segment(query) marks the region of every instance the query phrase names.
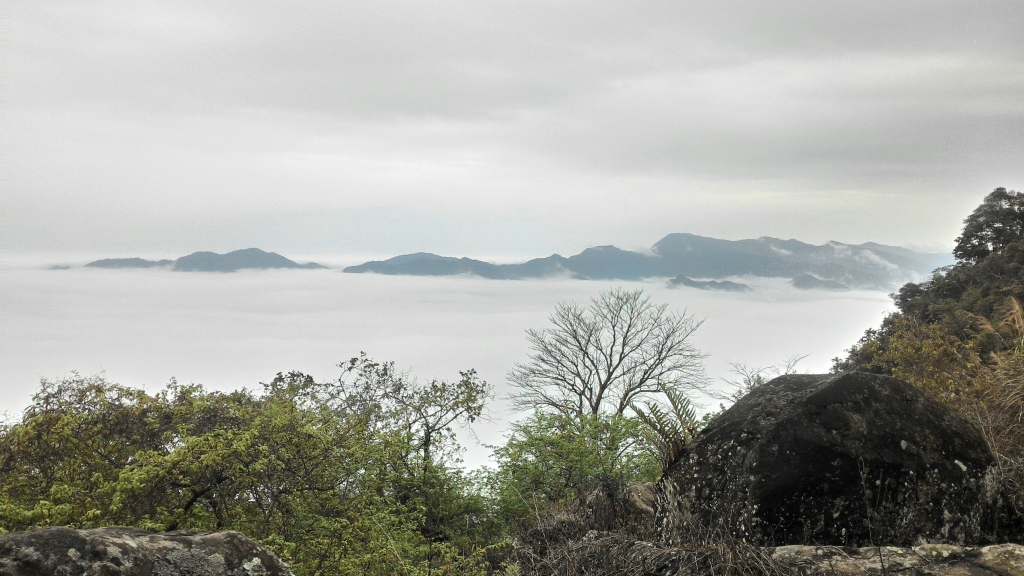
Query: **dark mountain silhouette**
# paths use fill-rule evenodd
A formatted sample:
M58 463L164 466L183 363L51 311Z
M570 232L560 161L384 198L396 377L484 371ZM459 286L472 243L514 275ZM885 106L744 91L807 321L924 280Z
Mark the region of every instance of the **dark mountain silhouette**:
M228 272L243 269L265 269L296 268L317 269L325 267L315 263L299 264L285 257L273 252L265 252L256 248L250 248L231 252L222 255L211 252L197 252L178 259L174 262L173 270L180 271L209 271Z
M711 290L735 292L744 292L752 290L749 285L727 281L699 281L693 280L684 276L680 276L669 280L669 286L683 286L707 290Z
M107 268L146 268L170 266L175 262L171 260L163 260L155 261L145 260L141 258L123 258L119 259L103 259L91 262L85 265L88 267Z
M920 253L904 248L871 243L853 245L831 242L818 246L794 240L784 240L768 237L734 241L680 233L668 235L653 246L649 255L608 246L589 248L574 256L564 257L557 254L517 264L496 264L468 258L445 257L427 253L410 254L345 268L344 272L434 276L467 274L496 279L519 279L566 275L576 278L634 280L655 277L676 278L675 285L707 289L737 289L739 285L728 287L697 283L734 276L780 277L798 279L794 283L800 287L824 289L844 289L848 287L889 289L901 283L928 273L938 267L952 263L951 255Z
M791 279L790 283L797 288L805 290L810 290L814 289L819 290L839 291L850 290L847 286L833 280L827 280L818 278L810 274L804 273Z
M492 279L503 279L544 276L557 274L560 270L546 268L545 264L548 259L536 259L523 264L507 265L497 265L482 261L468 258L445 257L422 252L413 254L398 256L382 262L369 262L362 265L345 268L345 272L372 272L389 275L441 276L465 274L474 275Z
M687 234L670 234L654 245L651 251L660 256L665 271L678 270L687 277L718 278L743 275L793 278L807 272L821 279L864 287L887 287L914 274L926 274L938 267L952 263L952 255L919 253L905 248L869 243L854 245L831 242L818 246L791 239L785 240L768 237L735 241L723 240Z
M545 258L539 258L516 264L496 264L469 258L444 257L424 252L399 256L383 261L373 261L355 266L346 267L343 271L352 273L369 272L390 275L443 276L448 275L469 274L491 279L520 279L567 275L583 279L609 279L622 278L624 273L630 277L644 277L649 275L650 267L643 260L644 256L633 252L627 252L611 246L588 248L578 255L566 258L556 254Z
M320 269L325 267L316 263L299 264L274 252L268 252L255 248L250 248L222 254L211 252L196 252L173 261L169 260L152 261L139 258L107 259L90 262L85 266L105 268L146 268L168 266L174 271L232 272L243 269L278 269L283 268Z

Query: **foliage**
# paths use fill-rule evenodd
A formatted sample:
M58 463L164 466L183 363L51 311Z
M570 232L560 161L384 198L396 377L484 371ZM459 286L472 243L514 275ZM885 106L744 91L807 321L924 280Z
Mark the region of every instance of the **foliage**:
M566 344L565 338L590 338L585 344L562 358L581 361L567 396L553 391L552 372L530 371L536 391L569 400L561 405L540 402L526 419L512 426L507 443L495 450L496 469L471 474L461 469L455 429L481 418L491 388L470 369L456 381L417 382L388 363L378 363L361 356L340 365L343 374L334 382L320 382L300 372L281 374L255 391L217 392L174 382L155 394L79 374L44 383L20 419L0 426L0 532L55 525L86 528L117 524L157 530L238 530L270 547L303 576L327 574L475 574L491 568L516 531L557 508L587 510L576 527L604 526L629 516L635 527L650 520L646 512L624 516L623 490L631 481L655 479L659 471L653 431L644 424L668 417L652 400L659 392L692 437L693 412L683 392L702 384L701 354L686 341L701 322L651 304L642 291L604 293L587 309L561 304L554 317L555 329L530 332L535 346ZM640 417L625 412L638 400L648 401ZM520 376L532 369L518 366Z
M881 330L868 332L850 351L850 357L856 359L858 370L892 375L916 386L947 402L952 402L968 388L970 383L983 369L979 358L969 345L950 334L939 324L930 324L913 317L901 314L893 314L885 319Z
M1024 519L1024 346L1020 346L994 370L983 374L977 385L977 397L981 400L970 404L975 418L996 457L999 474L1011 504L1020 516Z
M1024 519L1024 394L1021 383L1024 379L1024 279L1024 194L998 187L964 222L965 226L954 251L958 263L935 271L927 282L907 284L892 296L899 310L885 318L878 329L869 329L844 358L834 360L833 371L861 370L897 376L943 400L955 410L979 426L995 456L1004 492Z
M893 296L900 313L915 317L925 322L941 324L945 330L964 341L975 339L982 333L991 331L1011 311L1008 299L1015 298L1019 302L1024 294L1024 243L1017 241L1010 243L1001 251L976 264L963 263L936 271L929 281L919 284L907 284ZM983 352L997 352L1014 346L1002 340L1006 334L997 334L992 341L980 343Z
M653 480L660 470L647 445L643 423L637 418L605 414L587 415L580 418L537 411L519 423L513 424L506 443L495 450L496 470L492 471L490 485L501 523L510 527L545 513L554 505L567 503L596 491L610 495L617 495L628 482Z
M551 317L551 328L528 331L531 358L511 371L508 378L517 391L512 395L516 408L532 410L524 420L513 424L505 444L495 449L496 470L491 471L489 485L497 521L522 542L537 534L540 542L548 541L553 531L570 538L579 530L636 524L623 497L628 483L657 479L663 451L670 454L678 442L688 442L695 431L695 417L685 393L703 388L703 356L688 340L701 323L691 316L667 312L667 305L654 305L642 290L628 291L617 289L600 294L585 308L573 303L560 303ZM581 505L588 511L582 515L570 512ZM655 400L668 399L667 408Z
M421 533L430 540L462 540L465 535L454 527L481 525L485 504L474 486L475 480L465 476L458 467L458 446L455 440L453 426L459 422L474 423L482 414L485 401L490 396L490 386L479 380L474 370L460 372L460 381L452 383L434 380L424 384L415 383L404 375L396 373L392 363L378 363L360 356L342 365L344 371L337 387L342 393L344 411L367 415L369 428L382 436L397 435L397 445L403 451L391 462L399 468L389 470L391 483L396 487L395 499L422 512ZM463 494L461 498L451 499L452 491Z
M681 457L686 446L692 442L701 428L699 421L689 399L677 390L667 389L664 392L668 402L667 407L648 401L643 408L633 406L633 410L646 427L648 443L651 447L664 472Z
M359 357L346 364L340 381L321 383L302 373L280 374L258 394L244 390L227 394L173 383L156 395L77 374L57 381L46 381L20 420L0 427L0 529L11 531L58 524L82 528L119 524L154 529L238 529L275 550L300 574L478 573L482 568L484 548L494 539L485 522L486 505L476 481L454 466L458 454L451 427L478 418L490 389L471 372L463 372L461 381L420 384L384 365Z
M930 280L919 284L908 283L892 296L899 311L886 318L878 329L869 329L844 359L834 360L834 371L861 370L890 374L901 364L922 364L927 354L952 353L953 359L943 360L947 366L936 371L953 375L960 381L975 374L978 369L991 368L1000 363L999 356L1016 349L1024 323L1020 303L1024 298L1024 237L1009 238L1004 234L994 249L980 260L962 260L958 264L935 271ZM920 369L904 368L903 373L920 373ZM953 371L950 361L961 366ZM903 351L913 353L904 359ZM889 349L902 346L903 350Z
M518 391L512 396L518 408L543 410L581 418L606 412L622 416L631 404L658 394L665 389L696 390L703 386L703 355L688 340L702 322L689 315L668 312L666 304L654 305L642 290L629 291L615 289L601 293L585 309L574 303L559 303L550 319L552 327L539 330L528 330L527 335L532 353L526 363L516 365L507 378Z
M986 196L983 202L964 222L964 228L961 236L957 238L953 253L957 260L965 263L976 264L992 254L1001 252L1008 244L1024 237L1024 194L1003 188L996 188L993 192Z

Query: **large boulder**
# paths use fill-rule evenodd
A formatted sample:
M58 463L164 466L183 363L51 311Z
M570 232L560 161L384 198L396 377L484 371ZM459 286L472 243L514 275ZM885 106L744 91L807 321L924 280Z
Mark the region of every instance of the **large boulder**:
M291 572L276 556L242 534L232 531L212 533L179 531L163 533L154 533L134 528L114 527L85 530L75 530L63 527L54 527L0 535L0 576L75 576L84 575L123 576L291 576Z
M766 545L813 544L856 546L876 544L907 545L929 542L974 544L998 541L1009 536L1000 532L1001 510L993 468L994 459L978 429L939 402L896 378L862 373L838 375L789 375L776 378L748 394L709 425L666 473L659 486L659 527L662 538L670 543L695 526L726 530L739 539Z

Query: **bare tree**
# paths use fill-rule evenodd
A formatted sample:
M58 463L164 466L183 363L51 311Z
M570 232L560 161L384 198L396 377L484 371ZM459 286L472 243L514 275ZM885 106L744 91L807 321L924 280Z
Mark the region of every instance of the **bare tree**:
M728 362L731 368L730 372L738 377L738 379L723 379L731 390L727 392L719 392L709 393L711 397L722 400L735 402L755 389L765 384L776 377L797 373L796 365L809 355L792 354L784 359L781 363L774 365L753 367L741 362Z
M529 360L509 372L508 379L517 390L511 398L518 409L538 408L573 416L595 415L601 413L623 414L634 402L669 389L690 392L703 389L705 381L703 366L704 355L688 341L703 321L685 313L668 312L666 304L654 305L642 290L613 289L602 293L584 309L575 303L559 303L550 319L552 326L541 330L531 329L526 332L531 351Z

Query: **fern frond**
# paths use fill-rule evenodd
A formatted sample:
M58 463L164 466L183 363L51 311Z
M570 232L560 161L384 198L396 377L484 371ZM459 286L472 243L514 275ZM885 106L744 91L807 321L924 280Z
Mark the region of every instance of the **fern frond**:
M689 399L678 390L663 388L669 403L668 411L661 405L648 401L643 408L631 404L633 411L649 431L649 438L656 451L663 470L666 470L681 457L687 445L692 442L698 431L697 417Z
M686 441L686 445L690 443L696 435L697 431L697 417L689 399L681 391L670 389L665 389L665 393L668 398L673 411L674 423L677 429L677 433L681 436L685 435Z

